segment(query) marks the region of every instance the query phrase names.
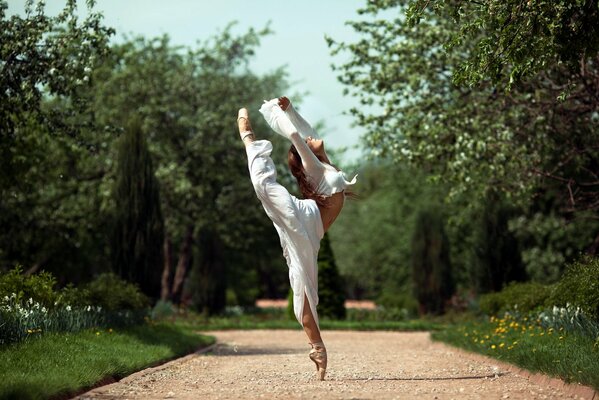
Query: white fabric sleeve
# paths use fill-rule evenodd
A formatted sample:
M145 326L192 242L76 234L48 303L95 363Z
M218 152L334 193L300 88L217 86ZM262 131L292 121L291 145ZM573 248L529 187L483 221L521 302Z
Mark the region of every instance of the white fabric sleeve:
M309 136L316 138L320 137L319 136L314 129L295 109L291 103L290 103L288 107L284 112L288 116L290 120L297 129L301 136L305 139Z
M293 143L302 159L302 163L308 176L317 182L319 182L325 169L324 165L320 161L310 149L296 127L291 121L287 114L282 110L278 104L278 99L273 99L264 103L259 110L271 128L280 135L287 138ZM309 124L302 119L308 127Z

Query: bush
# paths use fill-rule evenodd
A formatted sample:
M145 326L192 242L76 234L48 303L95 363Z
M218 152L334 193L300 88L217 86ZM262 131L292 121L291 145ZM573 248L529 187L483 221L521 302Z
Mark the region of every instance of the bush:
M513 282L499 292L486 294L481 296L479 304L481 311L488 315L497 315L512 310L517 309L519 312L526 313L530 311L537 310L550 306L549 298L551 294L551 287L537 283L532 282L522 283L517 283Z
M21 266L17 266L9 272L0 275L0 298L15 297L14 301L19 302L23 302L32 299L32 302L37 303L44 307L49 308L53 307L58 298L58 294L54 290L54 286L56 285L56 281L52 274L47 272L41 272L37 274L27 275L23 274Z
M88 304L92 304L111 311L122 310L140 310L148 307L150 303L149 298L140 291L137 285L126 282L113 273L104 273L83 287L81 292Z
M555 285L550 298L552 305L564 307L570 304L580 307L583 313L596 321L599 321L599 258L589 256L585 256L568 266L561 280Z

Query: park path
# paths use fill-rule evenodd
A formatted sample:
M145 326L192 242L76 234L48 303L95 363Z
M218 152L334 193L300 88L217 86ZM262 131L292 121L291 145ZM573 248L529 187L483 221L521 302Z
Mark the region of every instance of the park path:
M323 336L330 356L326 382L316 381L314 364L307 358L309 348L303 331L281 330L252 330L248 331L217 331L207 333L216 336L218 343L207 353L190 355L155 368L144 370L112 384L97 388L81 395L80 399L347 399L540 399L585 398L584 394L576 393L549 380L536 383L505 365L484 357L464 352L430 340L427 332L388 332L324 331Z

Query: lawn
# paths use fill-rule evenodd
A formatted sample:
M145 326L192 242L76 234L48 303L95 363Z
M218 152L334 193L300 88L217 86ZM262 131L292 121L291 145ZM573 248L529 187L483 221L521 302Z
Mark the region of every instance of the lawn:
M88 330L76 333L49 333L36 338L31 338L24 342L0 347L0 398L29 399L39 399L51 397L68 397L108 377L112 377L117 379L144 368L191 352L214 342L214 338L196 333L188 326L162 323L156 324L151 323L123 329Z
M599 339L593 339L587 336L567 332L562 329L543 328L538 320L530 319L517 320L507 317L448 325L443 329L432 333L432 338L464 349L483 354L517 365L525 369L561 378L567 382L575 382L591 386L599 391Z

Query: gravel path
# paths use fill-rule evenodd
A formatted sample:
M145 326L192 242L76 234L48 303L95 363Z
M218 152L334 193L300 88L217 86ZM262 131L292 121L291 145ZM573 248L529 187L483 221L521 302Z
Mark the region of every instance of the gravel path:
M555 387L537 384L515 372L508 371L503 364L499 365L490 359L469 354L432 341L426 332L380 332L324 331L323 336L329 355L329 363L326 382L316 381L314 364L308 359L309 346L303 331L282 331L254 330L250 331L222 331L210 332L219 342L207 354L194 354L158 367L139 372L118 382L95 389L80 396L81 399L284 399L544 399L581 398Z

